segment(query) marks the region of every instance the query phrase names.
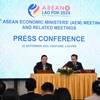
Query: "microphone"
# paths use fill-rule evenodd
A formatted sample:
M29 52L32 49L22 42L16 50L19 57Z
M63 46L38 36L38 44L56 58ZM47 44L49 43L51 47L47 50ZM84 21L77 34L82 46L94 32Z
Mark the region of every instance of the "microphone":
M49 66L46 67L50 70L51 70L51 67Z

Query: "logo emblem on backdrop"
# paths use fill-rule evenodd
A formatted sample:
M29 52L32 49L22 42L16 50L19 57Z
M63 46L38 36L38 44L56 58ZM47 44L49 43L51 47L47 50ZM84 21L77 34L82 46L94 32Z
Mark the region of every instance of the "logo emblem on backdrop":
M39 16L40 12L40 7L39 6L35 4L31 4L28 8L28 14L32 17Z
M69 17L70 15L70 6L68 5L41 5L41 6L37 4L32 4L28 6L28 13L30 16L35 18L35 17L40 15L43 16L49 16L52 17L50 16L55 17ZM41 9L40 10L40 8L41 8Z
M65 10L68 11L70 10L70 6L65 6Z

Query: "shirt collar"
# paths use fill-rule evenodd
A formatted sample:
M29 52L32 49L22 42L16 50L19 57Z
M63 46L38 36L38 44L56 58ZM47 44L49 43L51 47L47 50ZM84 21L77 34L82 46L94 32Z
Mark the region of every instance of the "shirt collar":
M47 65L42 63L43 66L45 66Z
M28 93L34 93L34 91L28 91Z
M95 93L91 94L94 96L97 96L97 94Z

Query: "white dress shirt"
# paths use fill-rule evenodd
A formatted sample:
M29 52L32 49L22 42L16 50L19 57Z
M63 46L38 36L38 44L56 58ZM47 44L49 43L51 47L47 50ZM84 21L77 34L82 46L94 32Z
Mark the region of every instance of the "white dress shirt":
M100 94L99 96L95 93L92 94L92 95L84 99L85 100L100 100Z

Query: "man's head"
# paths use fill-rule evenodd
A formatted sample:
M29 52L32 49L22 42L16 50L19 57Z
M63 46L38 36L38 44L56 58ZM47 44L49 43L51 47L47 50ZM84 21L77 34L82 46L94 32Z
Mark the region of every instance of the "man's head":
M42 92L43 95L48 94L53 94L54 88L53 84L49 82L46 82L41 86Z
M54 92L54 96L55 100L71 100L71 96L69 90L66 88L57 88Z
M99 97L100 95L100 81L97 80L93 82L92 85L92 89L93 93L96 93Z
M4 91L6 92L3 93L2 100L19 100L19 96L17 91L15 89L11 88L8 89Z
M78 59L78 56L76 54L72 54L71 57L72 63L76 63Z
M28 92L29 91L34 91L34 90L36 87L36 80L32 78L30 78L26 80L25 86Z
M41 61L44 65L45 63L46 65L48 58L46 55L42 55L41 57Z
M1 80L0 82L0 95L2 95L6 88L5 82L4 84Z

